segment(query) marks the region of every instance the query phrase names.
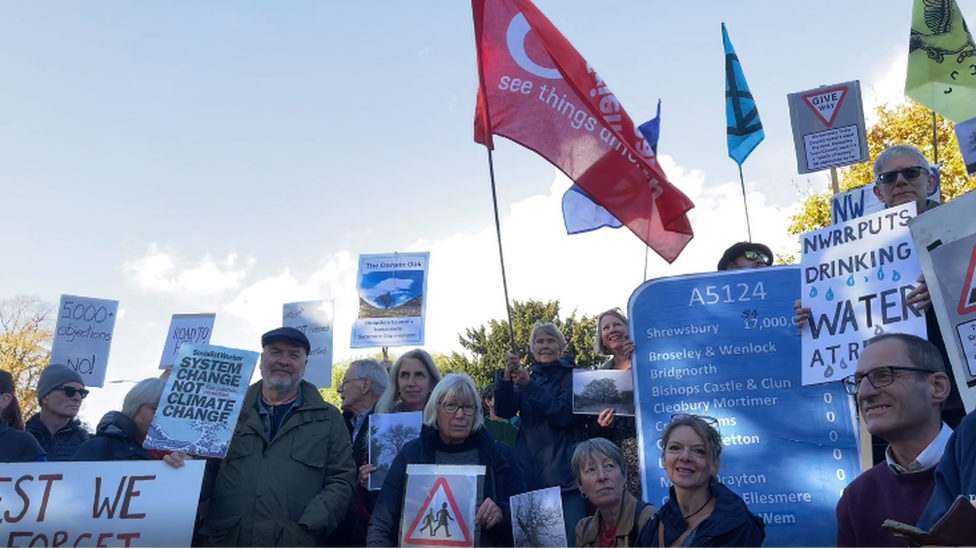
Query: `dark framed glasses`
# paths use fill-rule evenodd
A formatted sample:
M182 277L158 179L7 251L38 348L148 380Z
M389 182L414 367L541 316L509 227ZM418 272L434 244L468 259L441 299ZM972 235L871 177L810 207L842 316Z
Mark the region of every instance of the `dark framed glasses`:
M460 405L456 403L442 403L442 406L447 413L453 415L460 409L462 409L465 416L473 416L477 410L477 405Z
M864 373L857 373L846 377L841 380L847 393L851 395L857 395L862 381L866 378L874 389L880 389L891 385L894 381L896 377L896 372L902 371L929 374L935 373L935 371L911 367L897 366L883 366Z
M770 262L770 257L764 253L759 252L751 250L748 250L743 253L743 255L747 260L752 261L760 259L768 265Z
M877 177L877 182L881 184L892 184L896 182L899 174L903 175L906 181L914 179L925 173L930 173L923 167L917 166L881 173Z
M84 399L89 395L89 390L83 388L79 389L69 386L63 386L53 389L62 392L69 398L73 398L76 394L80 394L82 399Z

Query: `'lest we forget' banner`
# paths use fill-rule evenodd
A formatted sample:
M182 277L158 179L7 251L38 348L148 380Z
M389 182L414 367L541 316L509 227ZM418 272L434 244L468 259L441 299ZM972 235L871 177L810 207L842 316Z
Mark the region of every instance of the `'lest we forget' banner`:
M17 547L186 547L190 545L205 462L201 460L188 460L183 468L175 469L161 461L76 462L44 462L0 464L0 546Z

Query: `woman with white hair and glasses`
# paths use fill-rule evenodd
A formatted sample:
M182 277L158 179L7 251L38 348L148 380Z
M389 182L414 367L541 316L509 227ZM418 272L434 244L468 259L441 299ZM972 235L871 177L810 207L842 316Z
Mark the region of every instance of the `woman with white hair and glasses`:
M467 374L448 374L436 385L424 409L424 424L419 438L407 443L397 455L385 479L369 523L367 547L394 547L398 545L407 464L465 465L484 465L486 469L482 500L475 517L475 524L481 527L481 546L510 548L513 544L509 498L526 490L519 467L512 451L507 445L494 441L483 425L480 397L472 380Z
M148 432L166 384L165 380L158 378L149 378L141 381L132 387L125 397L121 411L110 411L100 421L93 436L79 447L72 461L103 461L148 460L153 459L142 446ZM166 455L162 460L174 467L181 467L188 456L184 451Z
M718 480L722 442L717 420L708 416L673 415L662 436L662 459L666 473L672 484L668 500L662 507L639 541L639 546L668 547L760 547L765 537L764 524L760 518L751 513L742 498L733 492Z

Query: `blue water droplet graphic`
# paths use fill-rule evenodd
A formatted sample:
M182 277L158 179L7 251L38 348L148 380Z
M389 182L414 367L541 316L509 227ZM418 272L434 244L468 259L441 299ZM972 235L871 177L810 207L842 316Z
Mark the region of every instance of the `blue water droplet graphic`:
M854 286L855 284L855 280L853 274L849 276L849 277L847 280L847 286Z
M817 297L818 293L818 289L817 291L816 287L811 287L811 289L809 295L812 299L813 298Z
M828 365L825 370L824 373L824 377L826 378L830 378L833 376L834 372L832 365Z
M881 268L879 268L877 275L878 280L883 280L885 275L884 276L884 272L883 267Z
M893 271L892 276L892 281L899 281L901 278L901 276L899 272L897 271Z
M834 294L832 290L832 288L829 288L827 293L825 297L827 301L832 301L834 298Z

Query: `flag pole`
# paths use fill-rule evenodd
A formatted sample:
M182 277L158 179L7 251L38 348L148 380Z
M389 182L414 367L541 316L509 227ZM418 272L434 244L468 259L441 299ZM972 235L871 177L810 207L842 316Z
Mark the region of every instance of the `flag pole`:
M748 242L752 242L751 229L751 225L746 198L746 192L744 184L744 180L741 163L739 163L738 166L744 207L747 225Z
M932 140L934 152L934 164L938 164L939 160L938 149L938 144L937 139L938 135L937 126L937 115L935 111L931 111L932 113Z
M491 186L494 215L498 245L501 270L507 317L511 341L512 350L517 354L517 350L508 292L505 266L503 253L497 200L496 185L493 164L492 150L487 147L489 171Z

